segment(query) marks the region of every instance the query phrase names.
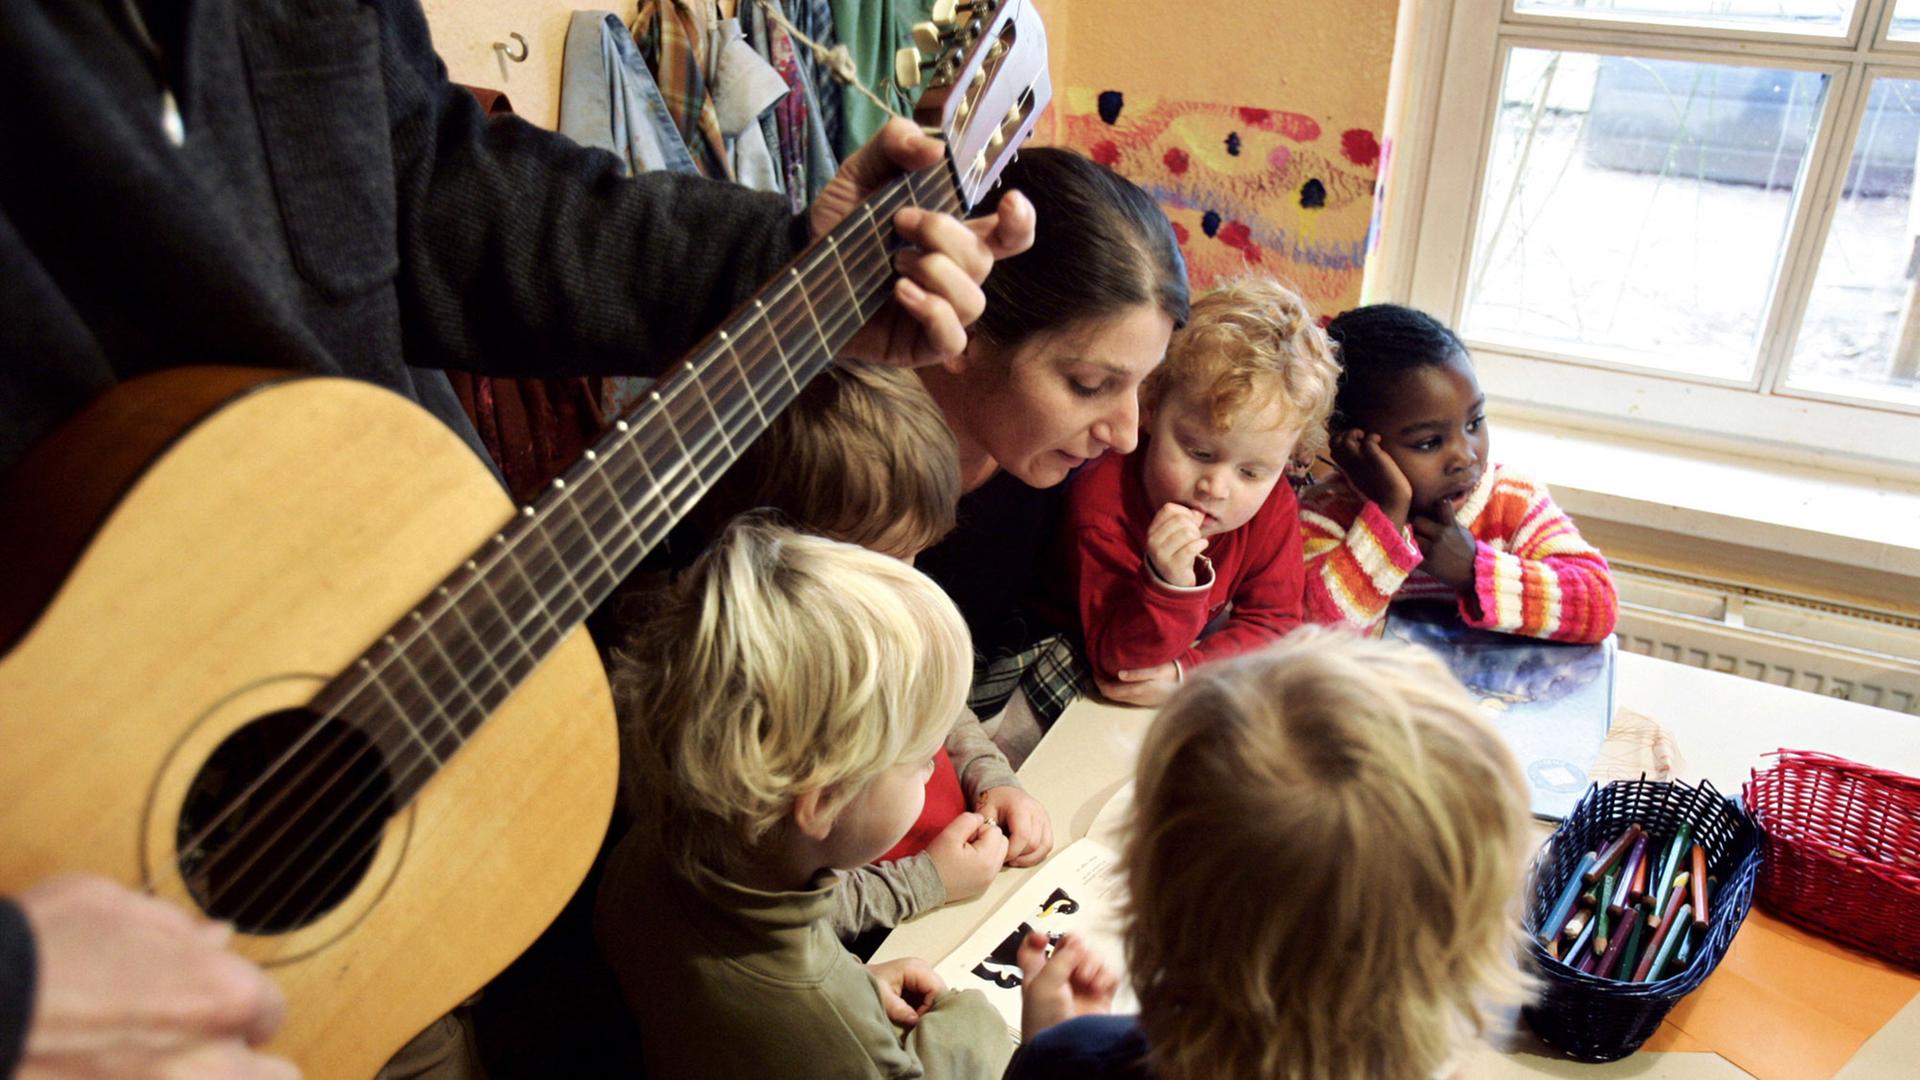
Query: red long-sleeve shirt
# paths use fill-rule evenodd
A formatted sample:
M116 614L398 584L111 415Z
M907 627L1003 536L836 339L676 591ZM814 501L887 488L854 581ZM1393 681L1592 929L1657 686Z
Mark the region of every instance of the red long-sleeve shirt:
M1069 493L1065 535L1070 548L1070 575L1089 658L1095 670L1105 677L1177 661L1183 670L1255 649L1283 636L1302 623L1304 568L1296 502L1290 487L1281 482L1247 525L1210 538L1205 554L1213 565L1213 579L1186 590L1165 583L1151 568L1145 555L1147 533L1158 507L1149 504L1143 483L1144 448L1129 456L1104 456L1076 477ZM1224 622L1203 638L1202 631L1225 611Z

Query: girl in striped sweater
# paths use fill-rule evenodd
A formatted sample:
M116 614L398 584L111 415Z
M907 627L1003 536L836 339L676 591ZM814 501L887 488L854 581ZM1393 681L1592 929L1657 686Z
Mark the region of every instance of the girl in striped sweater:
M1599 642L1614 630L1617 602L1607 563L1539 484L1504 466L1489 463L1485 401L1466 350L1452 330L1422 312L1388 303L1350 310L1328 325L1343 368L1330 426L1330 452L1341 475L1307 491L1301 498L1300 517L1307 563L1306 614L1311 621L1376 629L1391 601L1439 599L1456 602L1463 620L1476 627L1569 642Z

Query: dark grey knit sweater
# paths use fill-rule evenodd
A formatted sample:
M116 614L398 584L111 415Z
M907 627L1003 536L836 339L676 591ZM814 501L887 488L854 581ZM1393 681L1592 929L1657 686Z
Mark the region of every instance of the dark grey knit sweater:
M619 178L613 159L511 118L488 124L468 95L447 81L416 0L142 0L143 21L124 0L0 0L0 472L36 438L113 383L144 371L190 362L247 363L363 377L417 399L477 444L439 367L499 374L652 373L671 361L799 249L805 230L779 197L675 175ZM160 124L163 89L177 97L186 139L176 148Z

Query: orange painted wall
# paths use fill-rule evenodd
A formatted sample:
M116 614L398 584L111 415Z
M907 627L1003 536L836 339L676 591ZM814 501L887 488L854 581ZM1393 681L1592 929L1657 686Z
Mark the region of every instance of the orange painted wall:
M1069 145L1103 161L1157 195L1181 235L1196 287L1250 268L1270 272L1295 285L1323 315L1358 304L1373 209L1398 0L1327 0L1229 4L1138 0L1035 0L1048 26L1055 102L1037 133L1040 141Z

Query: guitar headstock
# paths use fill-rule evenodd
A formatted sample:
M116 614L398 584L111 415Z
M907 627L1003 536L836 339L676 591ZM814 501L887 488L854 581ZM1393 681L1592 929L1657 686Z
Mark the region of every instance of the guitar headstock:
M938 130L946 140L961 205L970 210L987 194L1051 98L1045 29L1031 0L936 0L932 10L933 20L914 27L915 47L903 49L896 59L896 81L914 86L923 68L928 71L928 85L915 108L916 121Z

